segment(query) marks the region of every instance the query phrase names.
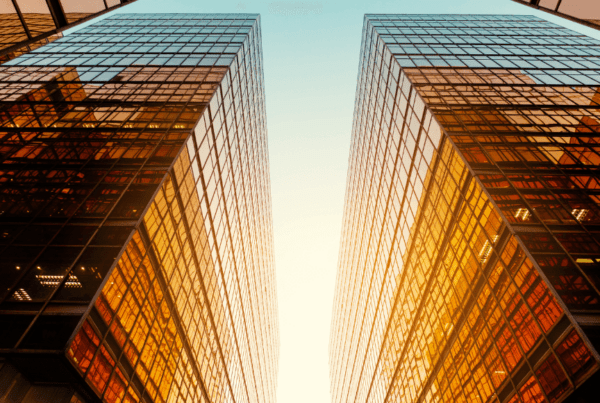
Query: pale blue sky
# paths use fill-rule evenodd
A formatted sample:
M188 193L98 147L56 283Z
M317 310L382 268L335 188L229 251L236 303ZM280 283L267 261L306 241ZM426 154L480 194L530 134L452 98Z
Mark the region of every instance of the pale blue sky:
M220 0L211 2L195 0L139 0L118 12L174 12L221 13L244 12L261 14L273 207L275 258L277 267L281 348L279 374L278 403L330 403L329 384L328 348L332 305L340 237L352 119L363 19L364 13L431 13L532 14L599 39L600 32L506 0L415 0L369 1L343 0L323 2L303 1Z

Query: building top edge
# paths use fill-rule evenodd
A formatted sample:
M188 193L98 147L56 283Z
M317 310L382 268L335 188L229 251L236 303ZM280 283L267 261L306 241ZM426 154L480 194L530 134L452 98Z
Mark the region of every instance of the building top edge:
M524 21L546 22L546 20L536 16L531 15L513 14L366 14L364 15L367 20L374 19L397 19L423 21L454 20L460 21L461 20L473 21L490 20L498 20L509 21L513 20Z
M107 18L108 19L124 19L131 18L131 16L135 16L136 18L161 19L167 18L170 19L190 19L207 18L238 19L256 18L260 17L260 13L120 13Z
M452 14L454 13L436 14L427 14L405 13L365 13L364 16L400 16L423 17L458 17L456 16L465 17L498 17L496 16L505 17L526 17L531 18L540 19L542 18L529 14L499 14L495 13L485 14L468 14L460 13Z

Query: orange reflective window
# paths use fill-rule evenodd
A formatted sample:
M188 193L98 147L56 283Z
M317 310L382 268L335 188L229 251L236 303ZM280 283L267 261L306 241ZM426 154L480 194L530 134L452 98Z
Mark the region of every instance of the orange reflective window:
M127 338L127 334L122 326L118 321L114 321L111 325L110 330L113 335L115 339L122 348L125 343Z
M577 386L582 381L589 371L591 369L597 366L597 363L589 350L579 335L575 330L572 330L562 343L556 348L556 351L565 368Z
M517 403L521 400L520 399L518 394L515 394L512 399L509 399L511 400L507 403Z
M518 310L514 314L510 322L521 345L526 353L529 351L541 336L541 332L527 308L525 304L521 304Z
M522 354L514 338L507 327L504 327L502 332L498 337L497 345L508 367L509 372L513 370L522 357Z
M126 356L129 361L132 365L136 365L139 356L139 352L133 343L132 343L130 339L126 344L124 350Z
M99 338L89 323L85 321L80 331L78 332L68 350L67 354L71 361L75 363L76 367L81 373L85 373L89 366L92 358L100 342Z
M129 387L127 393L124 398L122 402L125 403L136 403L140 402L140 400L133 388Z
M127 382L120 370L116 368L111 379L104 395L104 400L108 403L115 403L120 402L123 397L124 396Z
M538 383L536 382L535 377L531 376L523 386L519 389L519 393L521 394L523 402L532 403L546 403L546 399L545 399L542 391Z
M113 312L109 307L104 296L105 295L100 295L97 300L95 304L96 309L97 309L106 324L111 322Z
M566 375L560 366L555 356L552 353L540 366L536 371L536 374L543 389L551 403L557 401L563 394L566 391L570 388L570 383L568 380Z
M100 352L95 357L87 375L86 379L96 390L100 394L102 394L107 384L113 368L115 364L115 362L104 346L100 346Z

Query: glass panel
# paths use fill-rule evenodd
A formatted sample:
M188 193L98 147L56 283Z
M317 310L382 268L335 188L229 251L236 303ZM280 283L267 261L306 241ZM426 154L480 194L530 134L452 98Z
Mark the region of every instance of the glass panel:
M45 0L17 0L17 3L24 18L28 28L33 37L43 34L56 28L52 16Z
M106 9L105 5L103 0L88 0L84 1L74 0L60 0L62 7L68 22L73 23L92 14L97 13Z
M563 0L560 4L558 11L565 14L578 18L586 20L593 20L600 21L600 4L596 2L592 1L582 0Z
M540 0L539 5L542 7L547 8L553 11L556 11L556 6L558 5L559 1L560 0Z
M24 28L11 0L0 0L0 50L17 43L29 39Z

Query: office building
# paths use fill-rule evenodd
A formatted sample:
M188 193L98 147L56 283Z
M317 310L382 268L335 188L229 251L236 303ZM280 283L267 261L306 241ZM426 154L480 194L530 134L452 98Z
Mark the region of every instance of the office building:
M23 402L274 402L279 345L272 241L269 172L260 25L258 14L121 14L99 22L0 65L0 159L0 273L3 287L0 294L0 401Z
M496 15L365 15L330 347L332 402L593 402L597 399L600 311L600 211L599 207L600 57L600 42L532 16Z
M567 19L596 29L600 29L600 3L592 0L512 0L514 1Z
M62 31L69 28L127 4L136 0L29 0L5 0L0 3L0 19L2 26L0 33L0 63L10 60L22 54L37 48L62 37Z

